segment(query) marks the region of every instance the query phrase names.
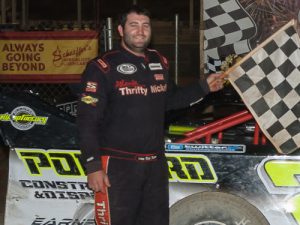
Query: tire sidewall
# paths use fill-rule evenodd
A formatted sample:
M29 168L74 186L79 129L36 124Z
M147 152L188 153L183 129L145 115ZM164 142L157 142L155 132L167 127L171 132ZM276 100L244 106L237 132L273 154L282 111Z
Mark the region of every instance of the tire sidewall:
M214 225L231 225L235 224L252 225L270 225L262 213L254 206L244 199L238 196L231 194L223 192L201 192L189 196L179 201L172 206L170 210L170 225Z

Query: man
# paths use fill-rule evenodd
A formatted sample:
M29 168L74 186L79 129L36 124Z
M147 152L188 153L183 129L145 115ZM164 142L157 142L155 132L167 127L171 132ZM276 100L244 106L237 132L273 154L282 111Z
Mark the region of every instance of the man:
M166 110L186 107L196 102L210 92L219 90L224 86L219 74L212 74L207 79L186 88L177 88L168 78L168 61L156 51L147 48L151 37L151 31L150 16L147 10L134 6L121 16L118 31L121 37L121 44L120 48L110 51L88 63L82 78L82 91L78 111L78 122L80 145L87 173L88 185L95 193L95 219L98 225L102 224L123 225L169 225L168 190L168 172L166 160L164 154L164 114Z

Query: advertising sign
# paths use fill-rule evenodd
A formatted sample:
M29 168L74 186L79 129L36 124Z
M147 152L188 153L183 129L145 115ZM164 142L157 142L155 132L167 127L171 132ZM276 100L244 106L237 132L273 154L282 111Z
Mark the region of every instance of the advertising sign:
M24 80L43 81L52 81L56 79L56 82L64 80L78 80L85 67L86 63L97 55L98 51L98 33L93 31L61 31L57 32L4 32L0 33L0 48L1 52L0 59L0 81L20 81Z

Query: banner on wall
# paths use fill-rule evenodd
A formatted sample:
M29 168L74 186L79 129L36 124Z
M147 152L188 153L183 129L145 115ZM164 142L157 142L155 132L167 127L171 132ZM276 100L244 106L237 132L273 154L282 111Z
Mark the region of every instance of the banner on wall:
M220 72L222 63L224 62L227 56L232 55L244 56L248 53L278 30L285 24L292 19L299 20L298 18L300 14L300 1L290 0L267 0L263 1L249 0L203 0L204 10L203 14L205 27L204 33L205 41L204 50L206 69L206 73ZM298 23L298 31L300 34L300 27Z
M1 52L0 57L0 80L4 82L20 82L24 81L55 82L65 81L70 82L81 79L79 78L84 69L87 62L98 54L98 33L94 31L60 31L58 32L0 32L0 48Z

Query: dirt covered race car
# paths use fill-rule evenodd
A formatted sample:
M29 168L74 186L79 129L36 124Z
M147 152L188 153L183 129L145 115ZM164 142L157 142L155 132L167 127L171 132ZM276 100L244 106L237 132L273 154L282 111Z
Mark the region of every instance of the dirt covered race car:
M169 168L171 225L300 225L300 185L299 181L300 167L300 158L299 151L287 156L278 154L275 149L260 132L251 115L242 105L236 103L237 108L233 109L233 100L223 117L208 119L189 118L185 121L174 118L167 120L168 134L166 138L166 152ZM61 110L42 101L38 97L24 93L11 93L0 95L0 131L4 142L9 148L10 153L9 162L9 175L5 217L5 225L94 225L93 214L93 192L87 187L85 173L79 157L80 153L76 139L75 117ZM213 111L219 113L224 110L224 106Z

